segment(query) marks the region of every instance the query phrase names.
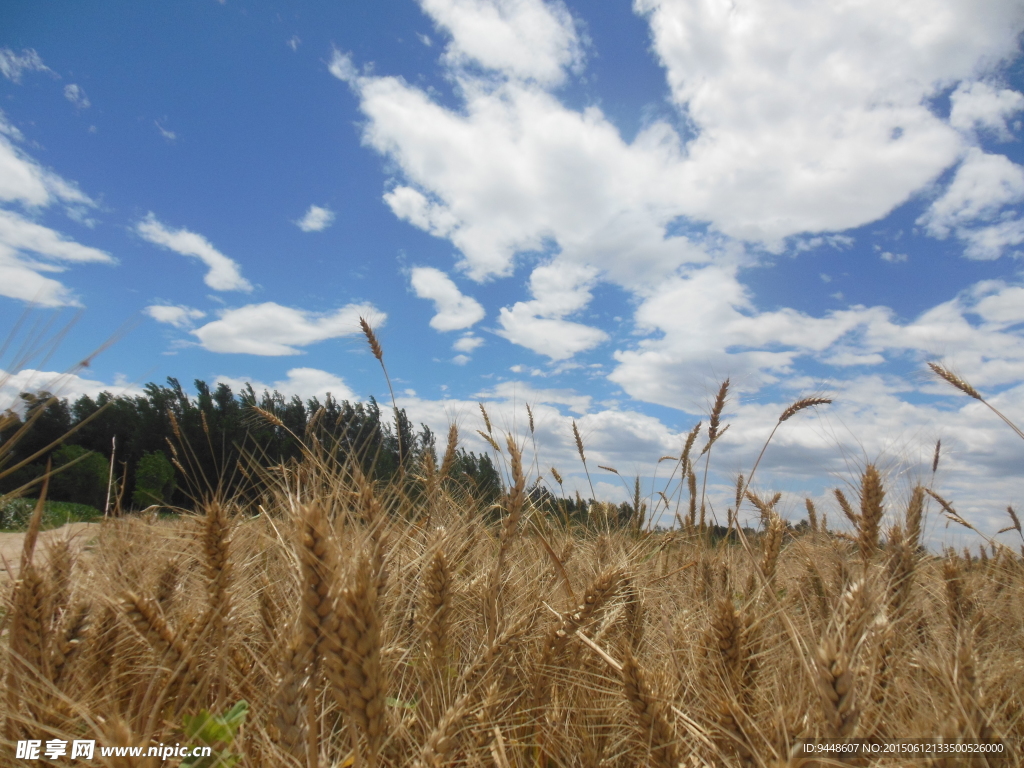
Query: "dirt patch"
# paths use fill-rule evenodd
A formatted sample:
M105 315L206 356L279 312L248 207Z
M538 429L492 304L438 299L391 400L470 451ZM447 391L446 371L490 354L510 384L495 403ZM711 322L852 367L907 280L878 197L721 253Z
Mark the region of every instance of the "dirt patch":
M63 538L69 538L75 548L79 551L95 542L102 524L77 522L64 525L59 528L41 532L37 541L34 561L39 562L45 555L45 550L48 543ZM22 531L14 533L0 533L0 585L9 583L12 578L17 578L25 535ZM8 567L12 572L8 572Z

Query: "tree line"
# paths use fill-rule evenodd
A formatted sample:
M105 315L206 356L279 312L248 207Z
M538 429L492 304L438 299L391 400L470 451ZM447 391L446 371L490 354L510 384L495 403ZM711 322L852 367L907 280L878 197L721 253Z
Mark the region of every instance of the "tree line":
M107 503L109 480L113 476L113 497L122 509L141 509L154 504L189 508L195 500L216 492L231 498L252 489L253 469L298 463L304 445L315 442L341 464L356 460L366 475L384 483L417 471L426 454L436 456L435 436L426 424L415 430L404 410L382 409L375 399L353 403L326 395L323 400L265 391L260 396L248 384L237 394L224 382L212 388L203 380L194 381L196 396L187 395L177 379L169 377L165 386L149 383L137 397L103 392L95 398L84 395L72 402L46 392L20 393L21 408L7 411L0 425L0 497L16 491L45 474L48 461L57 472L50 477L49 499L87 504L102 510ZM488 455L459 450L449 476L461 483L478 500L490 504L502 494L502 480Z

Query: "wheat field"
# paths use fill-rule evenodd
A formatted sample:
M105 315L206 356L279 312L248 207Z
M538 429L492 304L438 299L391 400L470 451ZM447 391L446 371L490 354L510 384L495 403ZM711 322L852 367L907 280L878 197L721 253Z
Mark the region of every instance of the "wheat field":
M977 555L930 555L918 545L925 494L920 488L882 531L885 490L873 466L866 469L852 515L860 522L856 536L837 536L818 523L799 536L787 531L770 500L749 494L764 518L760 535L715 540L689 519L673 533L563 525L531 507L519 446L509 437L504 448L512 479L496 524L490 524L467 490L447 482L443 463L408 480L422 491L414 504L407 493L376 487L356 468L331 466L314 454L280 478L256 509L211 499L200 514L167 521L148 516L108 520L85 553L61 543L28 556L4 615L5 694L0 702L8 756L19 738L92 738L111 746L185 743L187 715L248 702L245 722L223 748L224 765L259 766L634 766L807 764L796 748L801 739L851 737L1000 739L1011 748L1024 742L1024 565L1019 555L999 545ZM159 765L158 758L111 758L110 765ZM906 758L888 764L926 764Z
M677 461L690 500L671 530L649 530L637 487L634 515L624 523L612 506L592 503L584 523L553 514L549 497L531 493L523 440L495 432L487 419L485 437L504 464L508 484L498 504L485 509L472 488L448 475L460 442L454 425L440 462L431 451L387 486L372 481L356 462L339 463L327 447L307 438L302 462L261 472L256 496L202 499L195 512L166 518L153 513L108 519L84 548L62 538L37 547L42 501L28 527L18 578L5 597L1 634L3 761L12 765L17 741L92 739L105 746L209 744L212 756L182 763L193 768L392 766L597 766L1002 765L1024 765L1024 555L992 540L975 552L929 552L921 543L928 510L970 527L942 497L922 485L897 501L874 466L867 464L851 497L837 489L834 516L848 519L852 533L829 529L826 512L806 501L809 525L791 528L776 511L782 495L760 495L740 476L726 534L707 524L694 470L695 427ZM806 739L901 739L985 740L1005 747L1002 757L914 756L853 759L805 752ZM727 380L714 403L704 455L720 435ZM162 765L161 757L100 757L91 762L112 767ZM784 411L777 426L802 410L830 402L807 397ZM736 525L743 503L761 516L757 530ZM950 384L985 402L969 384L940 368ZM1009 532L1022 533L1011 508ZM584 447L574 426L579 455L586 468Z

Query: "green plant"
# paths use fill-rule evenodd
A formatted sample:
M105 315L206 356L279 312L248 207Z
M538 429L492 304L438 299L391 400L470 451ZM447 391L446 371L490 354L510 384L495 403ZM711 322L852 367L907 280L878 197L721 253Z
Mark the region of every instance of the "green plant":
M175 472L174 467L162 451L146 452L139 461L136 471L135 484L135 489L132 495L132 503L139 507L163 504L169 497L173 490L175 482Z
M185 736L212 748L209 756L185 758L181 763L182 768L232 768L243 756L232 751L239 730L244 722L250 706L247 701L241 700L221 715L216 715L204 709L194 716L183 716Z

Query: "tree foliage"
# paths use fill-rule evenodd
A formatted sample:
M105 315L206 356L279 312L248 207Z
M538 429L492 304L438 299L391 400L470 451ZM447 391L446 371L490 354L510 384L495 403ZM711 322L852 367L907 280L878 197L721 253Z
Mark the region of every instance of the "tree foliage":
M220 494L228 498L243 495L261 469L297 463L305 446L315 445L341 463L356 461L366 476L385 482L416 473L425 451L434 452L434 434L424 425L417 433L404 410L382 410L375 399L352 403L331 397L303 399L276 391L257 394L249 384L237 394L225 383L212 387L202 379L194 382L196 396L187 394L177 379L167 378L167 385L147 384L140 396L115 396L106 391L94 398L84 395L73 402L42 392L20 394L21 409L0 428L0 443L10 438L26 420L36 417L35 423L3 458L10 468L68 434L62 446L0 479L0 496L44 474L48 457L57 465L75 463L53 479L50 498L103 506L112 452L117 493L127 506L142 508L154 503L189 508L195 499ZM489 457L461 450L450 475L471 490L478 499L494 502L502 492L501 480Z

